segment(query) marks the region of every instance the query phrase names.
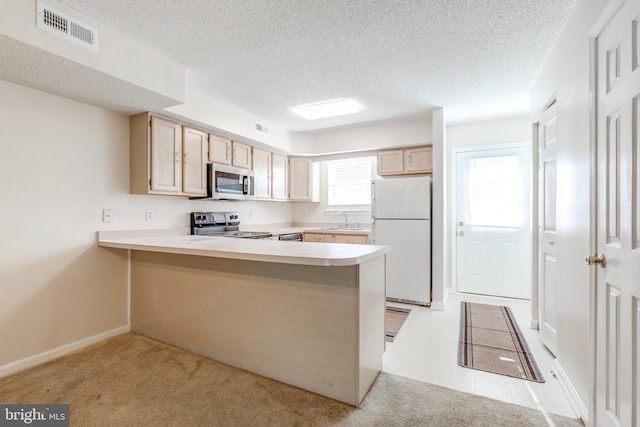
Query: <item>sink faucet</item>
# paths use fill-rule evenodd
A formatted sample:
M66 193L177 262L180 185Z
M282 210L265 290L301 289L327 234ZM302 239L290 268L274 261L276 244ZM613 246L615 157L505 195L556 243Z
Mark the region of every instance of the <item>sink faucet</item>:
M342 211L337 211L339 212L336 212L335 216L338 216L339 214L343 214L345 218L345 222L343 226L346 227L350 226L349 225L348 218L346 212Z

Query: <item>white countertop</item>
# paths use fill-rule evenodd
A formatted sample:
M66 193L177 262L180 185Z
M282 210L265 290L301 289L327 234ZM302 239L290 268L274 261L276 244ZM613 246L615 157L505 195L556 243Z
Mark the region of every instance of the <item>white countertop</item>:
M156 230L152 233L133 231L99 231L98 246L135 250L213 257L278 263L325 266L344 266L355 265L380 256L390 251L389 246L301 242L270 240L232 238L226 237L186 235L179 233L169 233L163 234L160 230Z

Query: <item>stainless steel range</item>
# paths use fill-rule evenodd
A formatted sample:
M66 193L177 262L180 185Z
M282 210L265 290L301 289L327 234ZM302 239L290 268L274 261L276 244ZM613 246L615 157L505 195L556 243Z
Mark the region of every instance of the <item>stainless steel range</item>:
M190 214L191 222L191 235L200 235L219 236L240 238L263 239L271 238L272 234L268 232L239 231L240 220L238 212L193 212Z

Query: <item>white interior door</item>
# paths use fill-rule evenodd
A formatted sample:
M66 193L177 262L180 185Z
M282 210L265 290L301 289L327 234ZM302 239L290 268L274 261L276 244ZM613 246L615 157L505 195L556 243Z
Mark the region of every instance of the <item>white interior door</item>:
M456 289L460 292L529 299L531 289L530 258L531 254L530 195L530 149L528 143L515 146L458 152L456 158Z
M603 257L591 256L590 263L599 262L596 275L596 383L595 426L640 426L640 248L640 160L638 146L640 119L640 0L626 0L597 38L597 250Z
M538 150L539 154L538 175L539 201L538 228L539 238L538 242L539 272L538 276L539 314L540 335L544 344L552 353L556 354L557 330L557 263L556 230L556 187L557 169L556 165L557 143L556 131L557 123L556 105L554 104L542 113L539 128Z

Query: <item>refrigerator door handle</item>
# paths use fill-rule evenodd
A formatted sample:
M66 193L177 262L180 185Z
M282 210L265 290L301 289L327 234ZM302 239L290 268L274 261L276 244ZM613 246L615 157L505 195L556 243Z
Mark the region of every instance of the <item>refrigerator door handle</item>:
M375 181L372 181L371 184L371 207L372 219L375 219L376 208L375 201Z

